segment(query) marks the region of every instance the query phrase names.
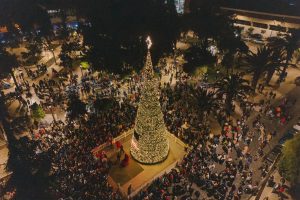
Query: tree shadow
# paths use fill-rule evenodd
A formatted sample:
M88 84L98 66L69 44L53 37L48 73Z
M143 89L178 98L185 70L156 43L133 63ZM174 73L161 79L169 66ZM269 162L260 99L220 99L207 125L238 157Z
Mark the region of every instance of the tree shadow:
M300 184L297 184L297 185L293 187L288 187L287 185L286 192L286 193L290 195L292 198L293 199L300 199L300 191L299 193L300 189Z

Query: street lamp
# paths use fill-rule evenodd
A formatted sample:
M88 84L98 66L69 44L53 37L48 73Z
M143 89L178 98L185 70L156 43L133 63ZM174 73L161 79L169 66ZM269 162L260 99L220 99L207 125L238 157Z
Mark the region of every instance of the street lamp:
M177 72L176 59L176 43L173 44L174 58L173 56L174 62L174 66L175 74Z
M84 73L83 75L83 70L87 70L90 69L90 66L88 62L86 61L82 61L84 62L81 62L79 66L81 71L81 74L83 77Z
M56 123L56 120L54 115L53 110L51 105L48 106L48 107L50 110L53 120L54 123Z
M80 65L80 69L82 77L80 78L83 78L83 74L82 65Z
M218 70L217 68L216 75L216 81L218 79L220 72L219 68Z

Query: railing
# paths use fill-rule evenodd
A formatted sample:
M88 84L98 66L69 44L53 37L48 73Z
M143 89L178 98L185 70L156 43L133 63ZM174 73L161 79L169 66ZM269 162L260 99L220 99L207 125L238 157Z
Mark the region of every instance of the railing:
M118 141L120 141L130 135L132 135L133 131L133 129L132 129L130 130L129 130L118 136L114 138L113 138L112 142L113 144ZM102 150L111 145L110 143L104 143L100 145L92 150L92 153L94 153Z
M133 129L131 129L118 136L114 138L113 138L112 142L113 144L126 138L127 137L132 135L133 133ZM190 147L181 140L174 135L168 132L167 131L167 136L171 139L175 141L175 143L176 143L184 147L184 148L188 148ZM110 143L105 143L101 145L100 145L92 150L92 153L94 153L102 150L111 145Z
M133 133L133 129L132 129L130 130L129 130L125 132L119 136L117 136L117 137L113 139L113 143L117 142L115 141L120 141L128 136L132 135Z
M158 174L156 175L148 181L142 185L140 186L131 193L129 197L131 198L138 194L142 189L149 187L152 183L153 181L162 176L166 173L169 173L174 167L175 169L176 164L182 159L177 159L176 162L175 162L162 171ZM123 192L125 193L124 190Z
M183 141L175 136L175 135L168 132L167 131L167 136L175 141L175 143L176 143L184 147L185 148L189 148L189 146L183 142Z
M269 168L269 170L266 176L259 185L257 195L256 193L255 200L259 200L268 181L271 175L274 171L276 168L276 166L281 156L281 153L279 153L276 158L272 164ZM249 199L251 198L250 196Z

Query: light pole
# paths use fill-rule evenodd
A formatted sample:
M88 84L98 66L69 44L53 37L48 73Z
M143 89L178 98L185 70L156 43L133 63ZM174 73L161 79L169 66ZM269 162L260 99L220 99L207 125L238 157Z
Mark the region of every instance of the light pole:
M176 58L176 43L173 44L174 58L173 57L174 61L174 66L175 76L177 72Z
M54 123L56 123L56 120L53 112L52 107L51 105L47 106L49 107L53 120Z
M83 78L83 74L82 65L80 65L81 75L82 75L81 80Z

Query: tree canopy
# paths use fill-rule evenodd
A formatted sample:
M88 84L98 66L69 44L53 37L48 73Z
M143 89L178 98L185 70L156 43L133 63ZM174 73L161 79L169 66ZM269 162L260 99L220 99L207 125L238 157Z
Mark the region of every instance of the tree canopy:
M111 98L97 98L94 102L93 107L94 105L95 111L99 113L105 111L103 112L107 111L112 108L116 103L117 105L117 101L115 99Z
M233 101L236 100L241 101L245 99L246 99L247 93L248 95L250 90L251 92L251 87L249 86L248 81L243 78L240 74L232 74L222 78L215 83L215 87L217 88L217 95L223 100L224 94L225 96L225 109L228 115L230 115L233 110Z
M283 176L287 178L291 183L293 185L294 185L300 182L300 167L299 169L300 163L300 156L299 158L300 152L300 136L298 133L293 139L286 141L282 152L283 154L280 160L279 165L279 170Z
M217 102L214 96L215 96L215 93L213 91L209 91L205 89L201 88L197 88L199 89L193 90L193 94L195 97L197 101L197 105L199 109L201 112L203 119L207 120L207 116L218 106Z
M44 118L45 117L45 113L42 107L36 103L34 103L31 107L32 115L33 119L34 119L38 121Z
M35 30L42 34L48 35L52 32L52 28L49 16L46 9L36 0L2 0L0 8L0 25L4 25L7 26L8 30L13 33L30 33Z
M85 113L86 115L87 110L86 109L86 104L80 100L79 95L77 93L73 93L73 92L69 94L69 98L67 112L68 110L68 116L70 120L80 119Z
M248 71L253 74L252 77L252 81L251 86L252 84L253 89L256 89L257 84L259 80L265 73L271 66L272 68L273 63L271 59L272 57L272 51L269 47L265 46L258 48L256 53L250 51L246 56L244 59L244 61L243 66L244 64L246 68L247 66Z
M15 55L12 55L8 53L8 52L3 49L0 49L0 75L2 76L6 76L12 72L13 68L19 67L18 66L19 64L17 59Z
M49 193L46 193L46 189L48 186L48 177L51 166L50 159L46 154L42 153L37 154L38 143L33 140L31 140L26 137L22 137L18 140L15 138L13 129L10 123L4 119L3 124L8 140L9 155L6 167L8 170L13 172L12 176L9 181L9 184L13 185L16 189L15 199L49 199Z
M37 36L44 46L53 53L54 59L55 57L49 36L53 35L52 31L52 27L47 9L59 9L60 17L65 19L67 10L74 10L73 14L83 17L85 21L80 27L84 37L84 46L87 47L85 56L93 68L121 74L129 73L133 69L137 70L141 69L144 63L146 54L146 50L145 37L150 36L153 43L151 50L154 66L158 62L160 58L173 52L174 45L180 37L180 33L192 30L202 40L212 39L218 45L218 49L222 52L229 52L233 54L237 51L247 51L247 46L240 40L239 30L234 27L230 16L224 13L220 10L221 0L190 0L190 13L186 13L182 15L178 15L176 11L174 0L161 1L153 0L88 0L84 1L74 0L58 1L60 0L4 0L0 9L0 25L6 25L10 32ZM63 53L61 57L63 65L69 67L72 60L70 55ZM63 26L65 26L65 22L62 18ZM67 48L65 44L63 50Z
M90 23L90 26L85 26L83 32L85 45L89 46L88 57L91 61L94 68L119 73L123 73L124 66L128 65L137 68L142 68L146 51L145 39L149 35L153 41L153 45L151 49L154 63L157 63L158 59L167 53L173 52L173 46L180 35L178 24L178 18L174 3L166 3L163 1L143 0L145 1L135 0L89 0L92 6L86 8L85 14Z
M188 73L193 73L198 67L203 66L211 66L215 64L217 60L217 57L213 55L212 54L209 50L208 48L208 44L207 39L199 44L194 45L187 49L187 50L184 54L184 58L186 62L183 67L183 70Z

